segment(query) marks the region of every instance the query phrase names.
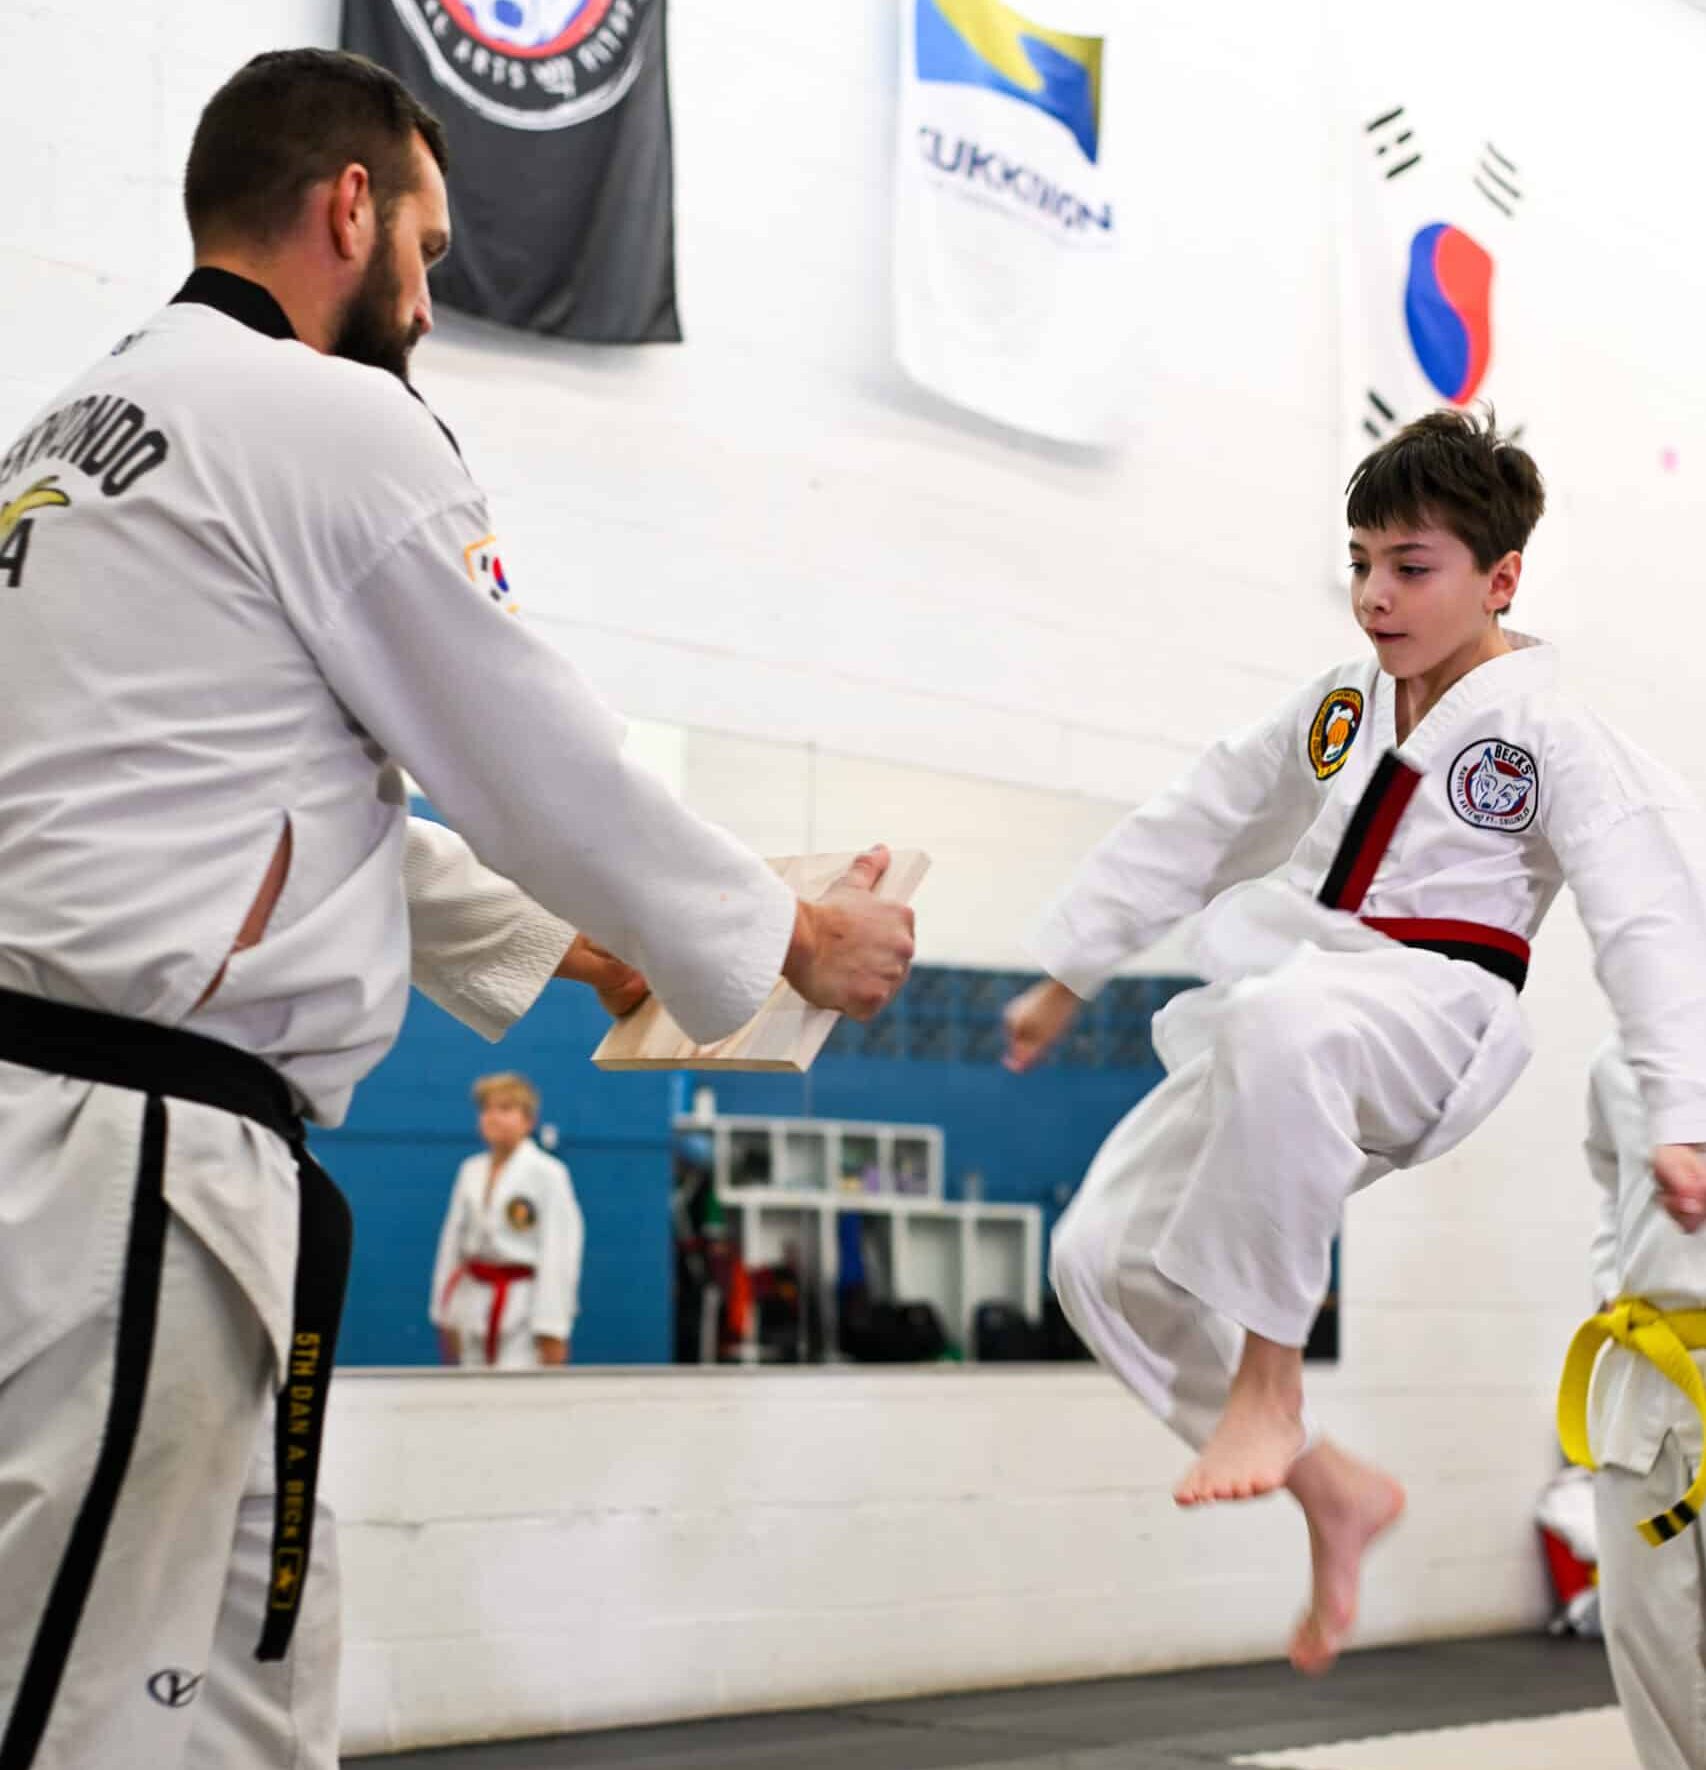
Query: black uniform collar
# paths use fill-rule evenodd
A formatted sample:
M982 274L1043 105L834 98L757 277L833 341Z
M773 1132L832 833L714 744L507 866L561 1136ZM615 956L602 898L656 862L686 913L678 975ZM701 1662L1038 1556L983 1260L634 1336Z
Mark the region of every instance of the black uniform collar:
M174 297L171 304L195 304L208 306L270 338L293 341L297 336L281 306L267 289L258 283L216 267L197 267ZM413 384L403 381L406 391L426 408L460 460L462 452L452 431L429 407Z
M172 300L173 304L196 304L210 307L267 337L280 340L294 340L296 335L283 309L269 291L259 284L223 269L205 266L196 268Z

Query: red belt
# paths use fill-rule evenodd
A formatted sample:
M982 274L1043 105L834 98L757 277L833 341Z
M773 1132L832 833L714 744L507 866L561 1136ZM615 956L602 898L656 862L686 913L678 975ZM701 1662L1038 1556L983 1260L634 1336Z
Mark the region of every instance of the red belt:
M492 1291L486 1338L486 1361L488 1365L496 1365L503 1317L510 1288L513 1283L534 1278L536 1270L533 1266L522 1264L501 1264L469 1259L454 1274L445 1292L446 1304L463 1277L470 1277L490 1287Z
M1422 775L1389 751L1380 759L1350 821L1318 897L1327 906L1355 914L1359 909ZM1530 956L1528 941L1505 930L1477 923L1449 919L1361 917L1368 926L1407 946L1418 947L1477 964L1521 990L1526 980Z

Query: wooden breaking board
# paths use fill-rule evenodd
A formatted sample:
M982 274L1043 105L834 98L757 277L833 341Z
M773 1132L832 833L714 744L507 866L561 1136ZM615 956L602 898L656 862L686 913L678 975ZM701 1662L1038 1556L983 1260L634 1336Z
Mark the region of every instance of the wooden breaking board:
M591 1059L599 1068L612 1071L674 1070L681 1069L804 1073L812 1064L839 1018L837 1012L811 1006L780 978L769 1000L743 1029L713 1044L699 1045L687 1038L654 995L613 1026ZM798 897L815 903L848 869L857 857L855 853L780 858L768 862ZM874 894L883 901L909 903L929 868L929 857L919 850L896 851Z

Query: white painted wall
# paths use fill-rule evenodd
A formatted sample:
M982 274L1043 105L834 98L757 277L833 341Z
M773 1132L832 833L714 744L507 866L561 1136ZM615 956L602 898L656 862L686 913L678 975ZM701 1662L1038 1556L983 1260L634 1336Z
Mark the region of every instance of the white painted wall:
M1263 1657L1281 1650L1303 1590L1308 1554L1300 1517L1287 1501L1181 1516L1166 1489L1182 1455L1096 1368L1059 1372L527 1373L516 1376L358 1373L341 1378L328 1435L327 1491L339 1511L347 1593L343 1717L345 1751L366 1753L427 1744ZM1463 1361L1464 1382L1391 1385L1384 1363L1409 1364L1411 1347L1351 1330L1366 1346L1365 1377L1342 1371L1327 1387L1324 1414L1416 1470L1410 1524L1376 1563L1365 1606L1365 1639L1388 1642L1520 1624L1539 1614L1541 1573L1525 1513L1534 1443L1513 1444L1511 1415L1550 1368L1551 1350L1518 1333L1503 1364L1485 1357L1483 1337L1504 1324L1498 1309L1463 1318L1437 1306L1432 1275L1410 1288L1410 1322ZM1500 1253L1483 1245L1466 1258L1498 1272Z
M1117 78L1145 133L1142 410L1133 447L1116 457L1037 444L958 414L906 385L889 360L885 236L895 35L890 0L751 0L736 10L677 0L672 21L685 347L618 351L526 339L448 315L418 358L421 384L455 424L492 496L529 607L631 714L1121 801L1141 793L1229 716L1260 706L1356 640L1324 578L1337 470L1329 88L1336 0L1272 7L1231 0L1149 0L1135 12ZM1694 321L1706 283L1706 251L1693 228L1688 96L1706 55L1706 24L1675 0L1553 6L1522 67L1486 93L1489 119L1519 106L1536 171L1532 200L1557 236L1569 403L1548 461L1575 584L1533 584L1529 608L1565 616L1582 688L1664 738L1688 735L1683 694L1654 702L1647 671L1695 621L1686 522L1706 458L1706 386ZM9 430L174 285L186 263L176 184L199 102L253 48L330 37L336 0L250 0L241 8L187 9L156 0L11 0L7 59L20 73L0 134L16 195L0 212L0 323L20 342L0 365L0 429ZM1491 21L1533 19L1523 0L1439 0L1429 34L1484 37ZM1395 57L1413 20L1388 2ZM1664 446L1680 450L1680 472L1657 471ZM1639 585L1639 630L1621 587Z
M630 714L693 729L664 749L690 793L760 841L797 823L806 758L742 745L816 745L818 838L937 841L948 855L925 907L925 956L1014 964L1024 914L1117 805L1152 788L1204 738L1353 644L1322 558L1337 473L1329 78L1339 5L1382 20L1394 70L1407 67L1416 14L1387 0L1150 0L1133 10L1121 79L1146 141L1143 402L1132 446L1117 458L1045 447L956 415L903 384L888 359L885 220L894 39L889 0L675 0L672 12L685 348L611 353L524 340L447 318L419 369L491 490L513 574L545 627ZM1293 1601L1296 1530L1269 1538L1275 1512L1178 1521L1161 1498L1175 1456L1098 1377L708 1379L581 1377L493 1394L476 1382L346 1383L334 1483L351 1512L352 1738L439 1737L468 1724L514 1729L1269 1650ZM1435 0L1426 28L1449 41L1520 40L1483 86L1488 119L1521 118L1556 261L1562 373L1547 455L1559 565L1524 588L1523 615L1563 640L1577 689L1699 781L1700 496L1706 481L1706 247L1697 225L1696 97L1706 61L1706 20L1675 0ZM1541 1607L1526 1508L1548 1467L1551 1372L1585 1287L1589 1201L1576 1150L1583 1062L1603 1022L1576 924L1562 909L1542 943L1529 999L1542 1053L1501 1117L1447 1160L1355 1202L1347 1235L1347 1364L1318 1386L1330 1422L1413 1481L1415 1520L1380 1569L1370 1614L1378 1638L1535 1619ZM199 102L248 52L332 37L334 0L262 0L194 10L155 0L8 0L0 140L0 435L172 289L186 261L174 190Z

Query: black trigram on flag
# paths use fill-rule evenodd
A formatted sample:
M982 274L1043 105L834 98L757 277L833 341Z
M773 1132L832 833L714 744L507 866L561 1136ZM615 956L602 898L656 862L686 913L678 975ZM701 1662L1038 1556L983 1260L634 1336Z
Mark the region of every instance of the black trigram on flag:
M1382 107L1356 121L1346 284L1348 414L1360 452L1422 412L1438 405L1464 406L1491 396L1490 378L1502 355L1495 323L1495 286L1501 282L1524 192L1520 166L1505 150L1485 139L1434 146L1408 103Z

